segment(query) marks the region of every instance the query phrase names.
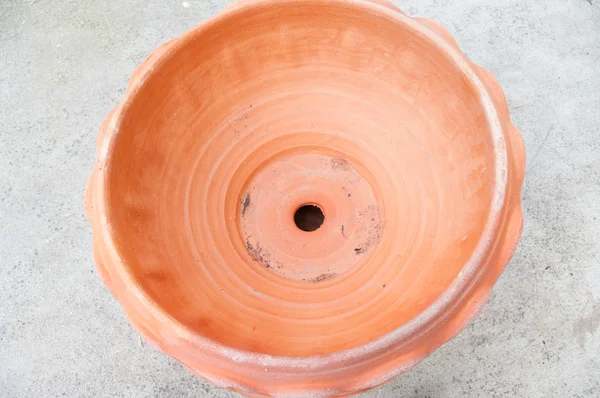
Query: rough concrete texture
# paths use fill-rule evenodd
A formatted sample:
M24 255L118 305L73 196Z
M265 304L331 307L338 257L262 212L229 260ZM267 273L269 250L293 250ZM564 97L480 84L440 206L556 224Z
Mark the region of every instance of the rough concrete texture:
M4 0L0 2L0 397L234 397L205 383L171 359L140 342L117 303L101 283L92 265L91 234L82 206L82 192L95 160L95 133L105 115L122 96L132 70L158 44L181 33L222 9L225 0L118 0L96 1ZM529 155L524 193L525 228L520 247L479 317L461 334L410 371L364 397L509 397L599 397L600 387L600 7L583 0L506 0L502 1L398 0L397 4L409 14L434 18L449 29L470 58L494 72L506 91L514 122L522 131Z

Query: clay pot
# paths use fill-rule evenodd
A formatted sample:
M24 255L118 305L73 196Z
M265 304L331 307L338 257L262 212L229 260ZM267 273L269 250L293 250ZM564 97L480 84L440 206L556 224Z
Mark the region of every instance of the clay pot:
M429 20L407 17L395 7L380 1L330 0L249 0L237 4L182 36L161 46L136 70L122 102L107 117L98 134L98 161L86 190L86 206L93 229L95 257L102 279L121 303L131 322L144 338L214 384L253 396L327 396L352 394L381 384L411 367L456 334L477 314L514 251L522 230L520 199L525 157L522 139L511 122L502 90L491 74L469 61L444 29Z

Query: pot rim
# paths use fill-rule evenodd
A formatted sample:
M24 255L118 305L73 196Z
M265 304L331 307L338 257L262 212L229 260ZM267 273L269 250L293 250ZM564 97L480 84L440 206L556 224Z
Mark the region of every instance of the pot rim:
M107 128L99 149L98 162L102 170L94 183L99 203L97 216L101 238L106 247L114 266L136 300L164 325L161 331L169 330L173 335L190 341L201 351L208 351L241 365L264 367L286 371L297 369L305 372L325 369L335 363L344 366L352 366L392 347L396 349L412 342L436 324L454 313L456 305L467 295L482 272L489 254L494 247L495 238L502 226L500 221L505 209L508 180L508 158L503 130L498 112L487 89L475 71L476 66L469 61L463 53L444 38L420 22L402 13L399 9L367 0L245 0L227 7L218 14L186 32L168 44L170 49L156 57L150 57L144 62L139 78L133 79L120 104L109 118ZM161 68L162 64L209 27L225 23L233 16L254 8L292 4L307 3L334 6L353 6L360 10L378 14L407 27L415 34L421 35L458 68L478 95L480 104L485 114L494 150L495 172L494 192L487 221L478 244L473 253L458 275L441 296L417 316L393 331L368 343L353 348L324 355L315 355L303 357L281 356L250 352L230 347L196 333L163 310L141 287L130 272L113 239L113 228L110 220L108 204L108 191L104 188L112 168L112 155L115 138L120 132L124 117L132 103L136 100L141 87ZM363 388L377 385L408 368L427 355L426 353L408 363L388 369L385 376ZM225 377L220 381L208 378L213 383L227 387L237 384ZM453 331L458 332L471 319L464 319ZM430 351L440 346L444 342L432 344Z

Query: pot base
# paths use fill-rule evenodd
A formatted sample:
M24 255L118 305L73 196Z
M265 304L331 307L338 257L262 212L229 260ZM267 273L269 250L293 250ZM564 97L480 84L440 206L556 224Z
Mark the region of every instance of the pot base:
M240 200L240 232L245 240L249 254L257 265L268 269L279 276L296 281L319 283L334 279L364 261L379 242L384 229L374 189L369 182L374 180L361 176L353 166L357 161L322 147L310 146L305 147L297 146L268 159L257 172L252 175ZM323 223L312 231L304 231L296 224L295 217L301 207L314 205L316 218L322 211Z

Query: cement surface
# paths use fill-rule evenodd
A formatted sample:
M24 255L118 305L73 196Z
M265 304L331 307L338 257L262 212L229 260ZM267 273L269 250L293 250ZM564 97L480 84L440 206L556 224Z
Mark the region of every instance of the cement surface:
M90 228L82 210L82 193L95 159L95 134L103 118L122 96L131 72L157 45L184 32L224 8L225 0L113 0L99 1L3 0L0 4L0 397L231 397L235 395L210 386L188 372L180 364L139 341L117 303L101 283L92 264ZM409 14L434 18L453 34L468 56L497 75L507 95L514 123L522 132L529 153L524 193L525 230L520 246L479 317L456 338L407 373L364 397L600 397L600 7L585 0L514 0L492 1L407 0L395 2Z

